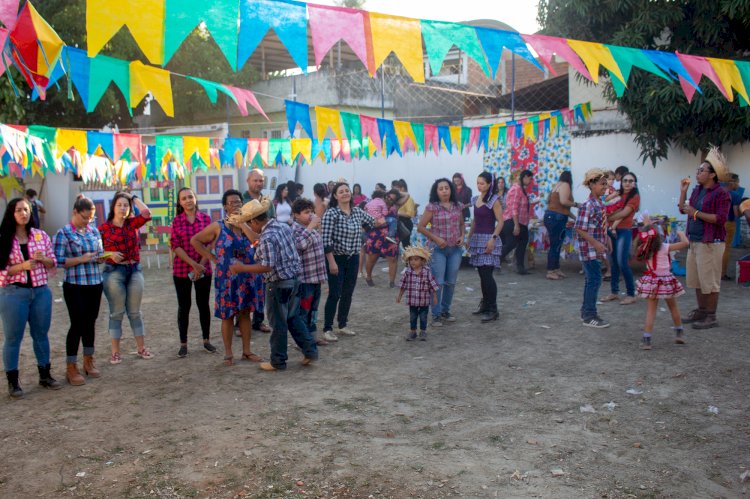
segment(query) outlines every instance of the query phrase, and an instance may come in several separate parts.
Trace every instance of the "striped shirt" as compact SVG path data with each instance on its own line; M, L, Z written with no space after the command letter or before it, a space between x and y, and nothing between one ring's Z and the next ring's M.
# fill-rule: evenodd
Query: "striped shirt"
M362 244L361 239L363 225L367 224L371 227L375 226L375 221L372 216L368 214L359 208L355 207L351 209L349 216L338 207L327 209L322 220L322 236L325 252L340 255L350 256L359 253Z
M280 223L275 219L271 219L262 229L259 243L256 253L256 262L262 265L271 267L271 271L263 274L264 282L274 282L283 280L294 279L300 275L302 268L301 260L296 248L292 231L288 224Z
M94 253L95 257L92 261L83 263L66 268L64 281L70 284L83 285L96 285L102 283L102 277L97 259L103 254L103 247L99 231L92 225L87 225L80 233L71 223L58 230L54 240L54 251L58 266L64 267L67 259L80 257L87 253Z
M292 226L295 243L301 259L302 270L299 276L300 282L313 284L320 283L327 281L327 272L322 238L317 230L309 230L304 226L296 222Z
M8 270L11 266L25 262L18 239L14 237L6 268L0 270L0 287L5 287L11 284L27 284L27 274L31 275L31 287L39 287L47 284L48 280L48 269L40 262L36 262L30 271L26 271L20 272L11 277ZM51 241L48 235L42 230L32 228L28 240L28 253L30 258L37 251L43 252L46 257L56 260Z
M587 201L580 205L574 227L575 235L575 241L579 254L580 261L589 261L598 259L599 257L595 248L586 240L577 233L576 228L586 232L597 241L606 246L607 238L607 220L605 214L605 207L602 201L594 196L590 196Z

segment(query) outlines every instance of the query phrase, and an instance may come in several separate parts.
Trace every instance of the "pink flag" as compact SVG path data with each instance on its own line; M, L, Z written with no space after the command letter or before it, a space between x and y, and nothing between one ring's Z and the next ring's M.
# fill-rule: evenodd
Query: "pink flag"
M143 164L141 135L135 134L119 134L113 134L113 139L114 155L113 160L116 162L121 159L126 150L130 150L131 161L137 162Z
M729 96L710 62L703 57L687 55L676 52L676 54L681 63L696 84L699 84L700 80L703 75L707 76L716 86L720 90L727 100L729 100ZM681 77L679 77L680 84L689 102L692 101L696 88Z
M572 66L581 74L591 81L592 79L590 73L580 58L568 44L566 39L542 35L521 35L526 42L530 44L553 75L557 75L550 63L553 55L556 54L561 57Z
M367 12L361 10L343 7L325 6L308 3L308 11L311 35L316 65L320 65L322 60L335 43L341 40L346 42L372 75L372 64L368 64L368 58L366 30Z
M348 139L340 139L341 145L341 154L345 162L350 163L352 160L351 151L351 147L350 143Z
M269 144L268 139L249 138L248 143L247 162L250 163L254 159L257 154L260 154L260 158L263 164L266 165L268 164L269 156Z
M378 151L383 147L380 139L379 130L377 123L377 119L373 117L362 115L360 115L360 120L362 133L362 137L369 137L372 142L375 146Z
M331 152L331 161L337 161L342 152L342 146L339 139L334 138L330 140Z
M437 157L440 149L439 144L439 138L437 126L433 125L425 124L423 128L424 130L424 151L426 155L427 150L431 147Z
M18 16L18 8L21 0L0 0L0 20L5 26L8 30L12 30L16 23Z
M269 122L270 120L267 116L258 102L253 92L249 90L226 85L222 85L231 92L242 116L248 116L248 112L247 105L248 103L267 119Z
M470 135L468 149L470 149L474 146L478 146L480 127L474 127L470 128Z

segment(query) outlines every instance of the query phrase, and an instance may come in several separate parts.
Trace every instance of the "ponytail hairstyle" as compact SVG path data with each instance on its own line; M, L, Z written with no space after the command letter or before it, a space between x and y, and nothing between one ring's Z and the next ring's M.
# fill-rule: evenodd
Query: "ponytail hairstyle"
M17 204L22 202L28 205L31 212L30 202L23 198L15 198L8 202L4 215L0 224L0 269L5 269L8 262L15 238L17 225L15 217L15 211ZM32 228L32 217L30 217L28 222L25 227L27 236L29 236Z
M483 202L487 203L492 196L498 194L498 187L497 182L493 174L486 171L482 171L477 177L481 178L491 186L483 198Z
M662 238L654 225L647 225L642 228L638 236L640 242L636 254L638 261L644 261L650 259L660 250L662 243Z
M79 194L76 199L73 206L73 210L78 213L84 212L85 211L89 211L95 208L95 206L92 200L88 198L83 194Z

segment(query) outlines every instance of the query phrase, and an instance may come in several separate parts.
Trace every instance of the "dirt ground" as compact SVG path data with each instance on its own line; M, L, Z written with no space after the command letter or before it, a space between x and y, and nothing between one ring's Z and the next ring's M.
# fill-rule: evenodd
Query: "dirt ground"
M0 496L157 497L695 497L740 497L750 484L740 477L750 466L750 379L747 312L750 290L725 282L720 299L720 328L702 332L687 329L687 346L674 345L666 308L658 313L652 352L638 350L645 305L601 304L599 313L614 324L606 330L583 328L578 318L583 282L576 262L563 262L569 278L557 282L545 280L542 256L533 275L520 276L506 269L497 277L502 314L498 322L484 326L471 313L479 299L479 281L473 268L461 269L454 303L455 325L429 330L428 341L407 343L408 307L395 304L396 290L389 289L382 261L376 268L376 288L358 282L349 325L359 333L320 349L320 361L309 367L300 366L301 354L292 348L287 371L266 374L249 362L223 368L221 355L203 352L195 307L191 321L189 357L177 359L176 300L168 268L146 270L145 318L149 345L157 357L147 361L128 354L136 348L126 325L123 364L110 366L106 299L98 322L97 346L102 378L54 392L39 388L30 338L24 340L21 363L24 401L0 400L2 456ZM64 379L64 340L69 320L56 279L52 284L55 299L51 336L54 374ZM268 336L255 332L253 350L268 357ZM683 314L693 307L693 295L678 300ZM219 321L213 320L213 343L220 348Z

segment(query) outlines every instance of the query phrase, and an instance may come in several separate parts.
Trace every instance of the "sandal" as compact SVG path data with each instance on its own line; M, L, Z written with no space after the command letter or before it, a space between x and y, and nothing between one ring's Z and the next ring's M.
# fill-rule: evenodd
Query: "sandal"
M228 366L226 367L232 366L234 365L233 360L233 356L229 355L231 356L224 356L223 362L224 366Z
M243 353L242 356L242 360L244 360L252 362L260 362L263 360L262 357L258 356L258 355L251 352L249 353Z
M373 278L366 278L365 280L368 286L370 287L374 287L375 285L373 280L371 279Z
M561 278L558 274L553 271L549 272L547 272L546 277L547 279L552 280L560 280Z
M112 353L109 363L114 365L119 364L123 361L119 352L115 353Z
M636 298L633 296L627 296L619 302L622 305L628 305L636 303Z
M267 324L263 323L262 322L258 329L260 331L264 333L271 333L272 331L272 329Z
M610 294L600 299L601 302L607 302L614 301L618 300L618 295L614 294Z
M153 358L153 354L145 347L141 350L137 351L137 355L143 359L148 360Z

